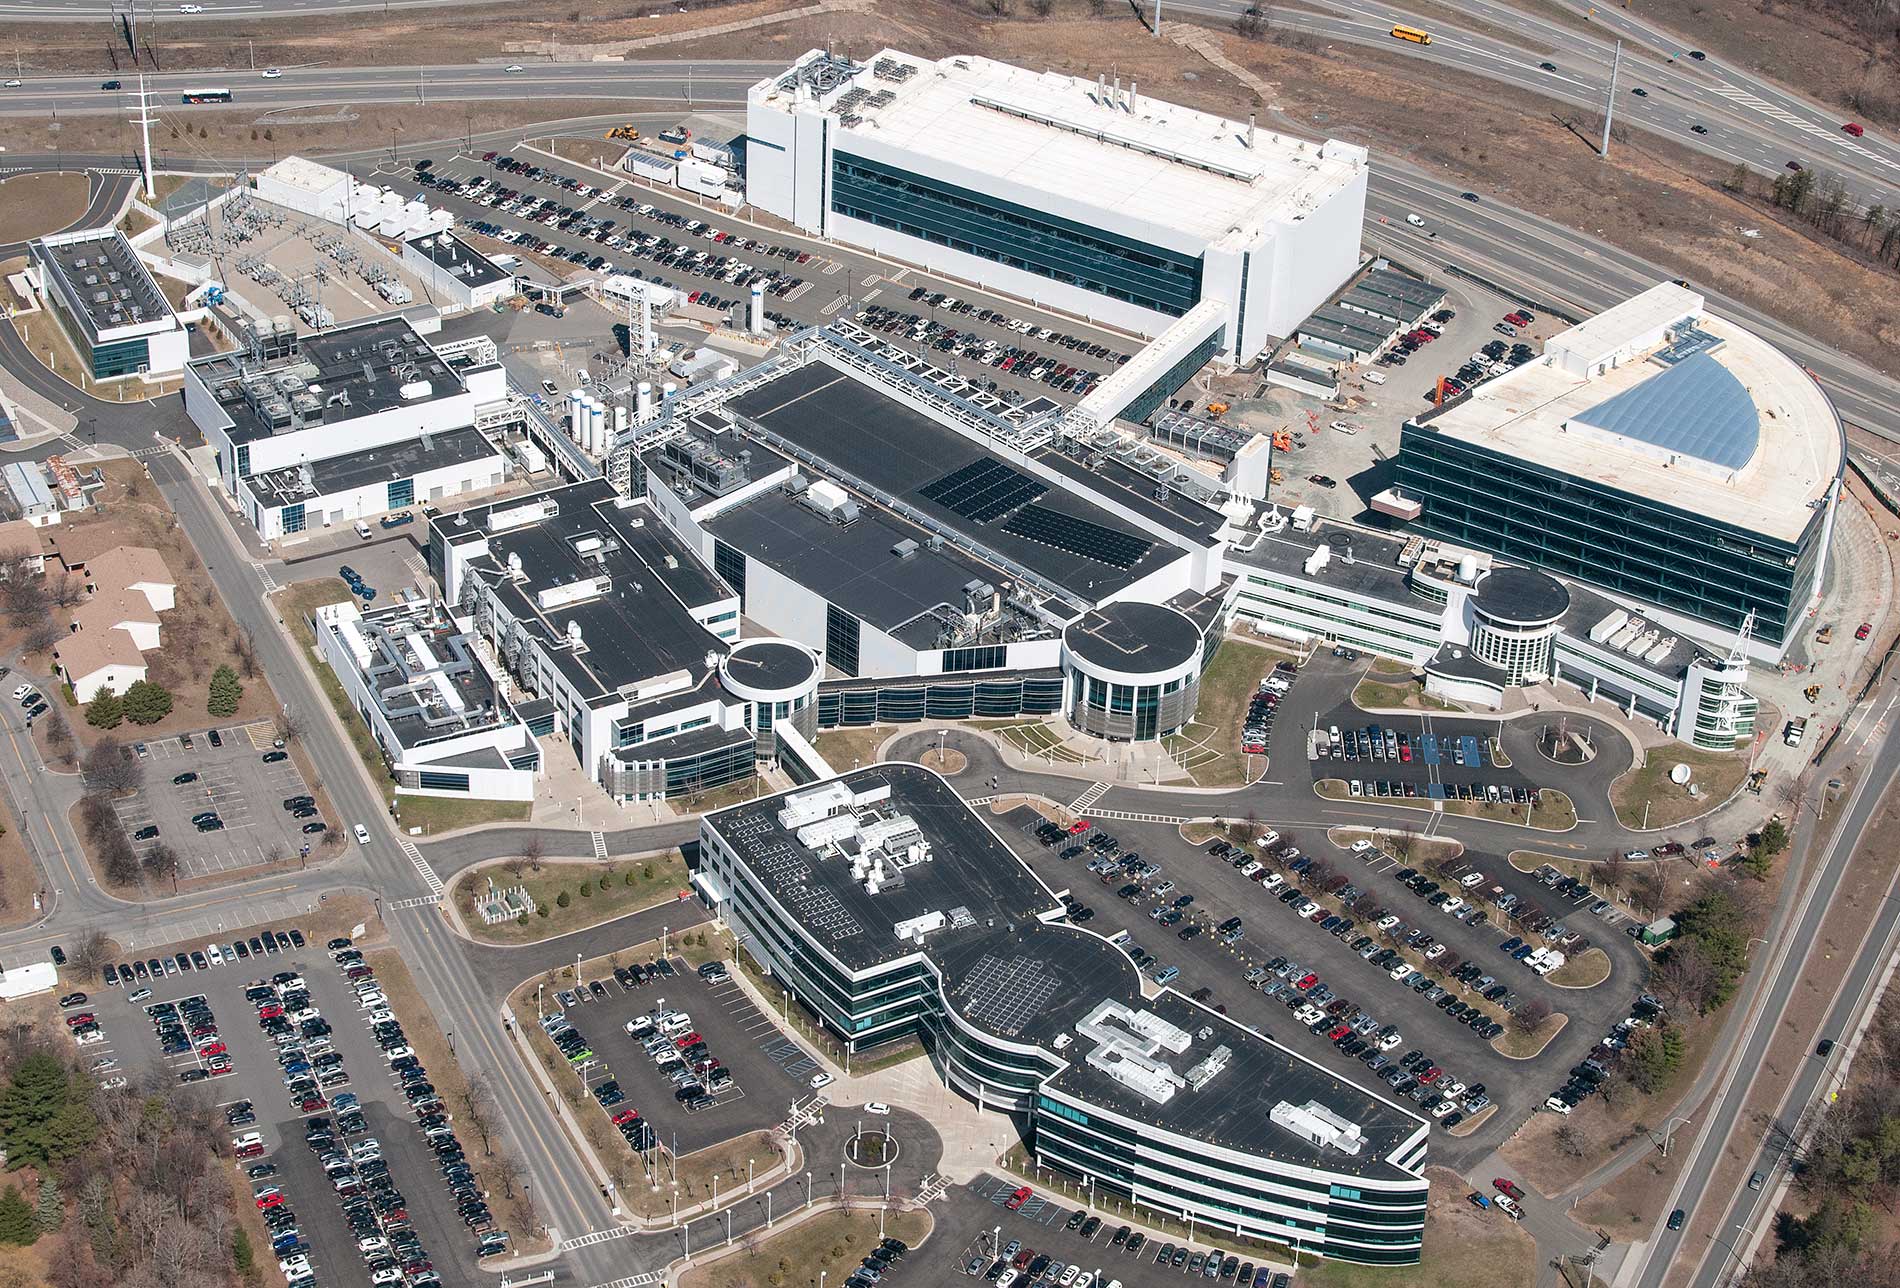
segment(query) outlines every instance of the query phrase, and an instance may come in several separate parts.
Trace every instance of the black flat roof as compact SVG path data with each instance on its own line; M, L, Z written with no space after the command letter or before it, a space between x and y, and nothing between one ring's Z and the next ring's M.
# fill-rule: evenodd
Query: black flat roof
M1475 600L1475 607L1488 616L1510 623L1533 624L1554 620L1564 615L1570 607L1570 594L1563 584L1551 575L1532 568L1515 566L1495 566L1478 583Z
M377 483L411 478L417 474L500 457L500 450L472 426L346 455L309 462L311 485L305 486L302 466L293 466L250 477L244 482L263 504L277 506L340 493Z
M596 479L537 494L557 502L557 514L499 532L487 532L488 513L527 505L532 498L514 497L436 520L445 533L473 533L488 540L488 557L475 562L512 614L539 637L544 651L585 701L618 701L630 687L684 670L703 685L707 653L724 656L729 644L708 632L691 614L680 592L696 598L710 585L724 588L697 567L695 557L668 532L644 502L623 503L606 479ZM606 593L542 610L537 598L544 591L605 575L610 583ZM580 626L583 648L578 653L567 644L570 623ZM510 555L519 556L523 577L517 581L509 575Z
M950 548L929 549L929 533L884 511L863 507L857 521L846 527L831 522L780 489L770 489L706 521L703 527L717 538L878 629L892 634L939 605L961 610L963 586L974 579L996 582L999 571ZM892 549L907 540L919 547L907 557L898 557ZM929 647L929 643L912 641L914 647Z
M949 529L1026 568L1081 599L1093 602L1118 591L1187 554L1183 549L1157 540L1083 496L1062 488L1050 488L1027 499L1029 504L1093 525L1140 544L1141 553L1124 568L1012 532L1004 525L1020 504L983 519L969 519L944 502L925 495L923 490L956 472L989 462L1012 473L1022 473L996 452L896 400L868 382L822 361L813 361L732 399L727 408L756 422L847 475L898 498Z
M705 820L801 924L826 926L815 939L850 970L864 972L923 953L938 965L948 1001L972 1024L1007 1040L1037 1044L1057 1072L1050 1085L1175 1133L1306 1166L1395 1181L1414 1177L1388 1160L1417 1137L1425 1120L1290 1053L1264 1036L1165 988L1149 999L1131 959L1102 936L1062 921L1060 900L943 780L919 765L882 763L840 777L855 791L888 784L891 797L876 810L909 815L930 844L931 860L902 870L903 881L871 893L852 876L849 861L808 850L777 819L791 792L718 811ZM1157 1015L1191 1035L1189 1050L1168 1058L1179 1074L1223 1045L1230 1049L1230 1064L1199 1091L1183 1088L1165 1104L1155 1102L1086 1063L1091 1040L1076 1033L1075 1025L1104 1000ZM1357 1155L1317 1147L1269 1121L1269 1112L1282 1099L1298 1106L1315 1100L1361 1127L1367 1142ZM895 936L894 924L937 911L948 920L917 942ZM1066 1032L1076 1039L1059 1052L1054 1039ZM800 914L808 901L819 917Z
M93 337L115 328L166 320L172 317L171 307L124 235L116 229L108 228L63 237L57 235L34 243L38 251L59 273L74 298L80 302Z
M233 423L227 433L235 445L388 411L399 406L417 406L466 392L462 378L439 357L403 315L394 313L298 338L296 355L261 366L244 353L229 353L191 361L191 368ZM299 396L306 395L307 412L294 414Z
M405 243L442 270L473 286L481 286L512 278L514 274L502 268L451 233L443 232L412 239Z
M1160 497L1155 496L1156 480L1112 458L1078 459L1049 446L1033 454L1037 461L1198 545L1212 545L1225 521L1222 514L1168 487Z
M726 661L726 670L736 681L764 690L792 688L809 680L817 669L817 663L809 651L795 644L773 639L754 639L735 643Z
M1082 660L1103 669L1139 674L1150 674L1176 668L1198 656L1202 641L1201 631L1185 614L1164 606L1132 601L1119 601L1088 612L1064 628L1064 646Z

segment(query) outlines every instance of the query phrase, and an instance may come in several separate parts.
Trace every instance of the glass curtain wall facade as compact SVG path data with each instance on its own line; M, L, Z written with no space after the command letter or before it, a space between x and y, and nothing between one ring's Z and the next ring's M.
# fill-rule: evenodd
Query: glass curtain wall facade
M1416 526L1440 537L1642 599L1670 611L1734 631L1753 610L1757 637L1783 642L1805 602L1824 551L1827 508L1815 509L1798 543L1782 541L1563 474L1407 423L1402 430L1398 485L1425 504Z
M830 211L1165 314L1181 316L1199 302L1202 282L1201 258L1133 239L843 151L833 151Z

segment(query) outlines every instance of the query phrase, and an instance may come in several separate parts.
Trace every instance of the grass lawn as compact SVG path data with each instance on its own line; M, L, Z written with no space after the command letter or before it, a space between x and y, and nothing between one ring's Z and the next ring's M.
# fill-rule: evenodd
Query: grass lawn
M1199 697L1192 735L1175 735L1164 741L1169 752L1181 762L1195 784L1204 787L1239 786L1245 784L1248 758L1239 751L1240 735L1251 698L1283 653L1234 639L1223 639L1201 677Z
M1631 769L1612 784L1610 794L1619 821L1627 828L1666 828L1703 814L1729 798L1741 785L1747 773L1748 759L1745 753L1710 752L1678 743L1649 751L1645 764ZM1669 781L1669 772L1678 762L1691 767L1691 783L1700 789L1696 797Z
M755 773L752 776L714 788L697 792L668 802L677 817L695 817L746 802L768 793L772 790L763 777Z
M1304 1268L1297 1278L1302 1288L1523 1288L1536 1280L1535 1244L1530 1234L1498 1212L1480 1212L1465 1201L1470 1189L1458 1176L1442 1169L1430 1169L1432 1182L1420 1264L1407 1267L1381 1267L1329 1261Z
M17 175L0 183L0 242L21 242L68 227L84 213L89 199L88 178L83 172L48 172Z
M474 799L460 799L404 794L395 797L398 825L405 830L420 828L423 835L431 835L489 823L528 821L531 815L531 803Z
M769 1288L816 1283L821 1271L828 1271L828 1281L840 1283L877 1242L879 1223L876 1213L825 1211L755 1242L749 1242L730 1255L708 1259L681 1275L678 1288ZM887 1214L884 1223L885 1234L904 1240L914 1250L929 1235L933 1223L927 1212L898 1211Z
M589 927L664 901L671 901L688 878L684 861L677 850L653 858L617 862L544 860L538 872L525 867L518 878L508 871L511 860L480 865L460 875L453 886L453 900L471 937L486 943L513 945L535 942ZM524 887L538 908L525 925L510 920L493 926L484 925L475 907L477 893L485 892L489 878L500 888ZM569 907L560 907L558 901L563 892L569 897ZM584 899L579 892L584 882L592 892Z
M1553 986L1577 989L1595 987L1608 979L1611 973L1611 962L1608 956L1601 948L1593 947L1580 955L1567 958L1564 964L1546 978Z
M1533 1032L1527 1034L1508 1024L1505 1032L1492 1040L1492 1047L1509 1058L1524 1060L1533 1058L1541 1053L1568 1023L1568 1017L1561 1013L1553 1013Z
M873 763L879 745L897 731L891 726L872 726L859 728L841 728L819 732L815 742L816 749L840 773L849 772L856 766Z
M296 582L275 592L270 599L293 636L304 649L324 693L373 782L378 784L386 803L394 799L394 786L382 751L327 664L317 654L311 616L319 606L351 599L351 592L339 578L327 577Z
M1335 827L1328 830L1328 840L1339 847L1350 847L1356 840L1366 840L1390 856L1413 866L1423 866L1432 862L1454 859L1464 852L1464 843L1448 837L1427 837L1414 834L1407 837L1401 846L1396 846L1394 837L1362 827ZM1394 852L1396 848L1407 848L1404 856Z
M1443 711L1462 711L1462 707L1426 694L1420 682L1408 680L1398 683L1387 683L1368 677L1360 681L1353 691L1353 703L1364 710L1397 709Z

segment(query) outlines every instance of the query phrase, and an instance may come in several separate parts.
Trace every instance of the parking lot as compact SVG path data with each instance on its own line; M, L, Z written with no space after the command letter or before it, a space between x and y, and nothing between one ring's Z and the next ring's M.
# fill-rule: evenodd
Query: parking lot
M1584 905L1565 915L1564 924L1605 948L1625 968L1601 989L1559 989L1498 949L1510 936L1528 933L1479 897L1495 886L1549 896L1555 892L1498 860L1473 856L1434 880L1490 911L1475 925L1432 905L1394 878L1403 866L1374 851L1361 856L1332 845L1322 832L1288 838L1325 865L1268 889L1208 847L1191 847L1170 827L1119 821L1099 824L1095 832L1113 830L1122 861L1138 854L1139 869L1093 873L1087 865L1102 854L1080 837L1046 848L1033 834L1040 819L1020 810L999 830L1048 883L1085 905L1070 912L1099 934L1128 934L1125 947L1150 976L1217 1006L1350 1081L1397 1100L1400 1091L1378 1079L1415 1053L1442 1071L1419 1089L1462 1082L1464 1089L1434 1122L1453 1127L1472 1111L1463 1103L1476 1087L1513 1124L1543 1101L1546 1080L1558 1077L1621 1014L1637 979L1624 936ZM1508 1021L1506 1009L1534 998L1573 1020L1544 1053L1529 1064L1505 1057L1459 1017ZM1365 958L1385 950L1414 970L1431 963L1446 971L1467 963L1476 970L1469 981L1420 979L1416 990ZM1343 879L1347 884L1314 910L1340 914L1329 928L1298 914L1307 896ZM1366 1043L1355 1057L1329 1037L1354 1009L1374 1023L1345 1038ZM1318 1033L1307 1031L1318 1019L1295 1019L1295 1005L1336 1008ZM1400 1041L1381 1047L1376 1039L1387 1025L1396 1028ZM1233 943L1223 942L1222 927L1239 917ZM1301 891L1297 905L1278 898L1287 889ZM1439 1134L1434 1148L1454 1147L1455 1138ZM1484 875L1469 888L1457 883L1475 871ZM1505 991L1488 1001L1482 994L1501 985ZM1531 1064L1545 1077L1526 1079Z
M1491 789L1528 793L1540 786L1514 765L1500 766L1494 761L1498 722L1425 713L1369 715L1347 702L1317 715L1316 753L1309 760L1312 779L1337 778L1361 783L1360 795L1400 795L1425 799L1483 799ZM1341 737L1335 745L1328 736L1336 728ZM1384 790L1366 790L1377 784L1386 785Z
M611 1115L632 1108L652 1127L657 1145L683 1155L744 1133L769 1129L781 1122L792 1097L810 1092L809 1081L821 1068L804 1044L784 1034L775 1018L763 1012L740 986L729 979L708 983L679 957L666 959L673 975L630 980L635 963L630 960L620 976L604 971L581 988L548 996L545 1010L561 1014L592 1050L581 1076L592 1091L614 1081L626 1100L602 1108ZM691 1024L667 1035L668 1043L695 1034L706 1044L706 1056L725 1068L729 1083L715 1089L711 1081L695 1083L707 1090L708 1100L688 1105L677 1097L683 1087L670 1074L690 1072L690 1061L664 1067L642 1045L657 1033L629 1034L626 1025L643 1017L651 1019L669 1012L685 1013ZM641 976L649 976L648 962L639 962Z
M320 942L239 959L220 945L223 964L166 974L128 989L98 988L91 994L109 1039L85 1060L117 1060L112 1069L143 1064L192 1079L227 1116L233 1140L257 1132L263 1151L236 1165L275 1169L252 1178L257 1189L280 1189L312 1267L323 1284L369 1285L372 1277L339 1201L338 1178L327 1173L304 1137L311 1124L326 1119L339 1124L351 1106L341 1095L358 1097L363 1129L343 1136L346 1145L374 1142L419 1244L446 1284L477 1280L473 1239L448 1198L435 1154L428 1148L354 991ZM325 1105L306 1111L288 1099L287 1083L296 1073L281 1065L279 1049L261 1030L259 1004L246 996L247 987L293 972L330 1031L306 1050L315 1053L326 1041L344 1078L323 1069ZM162 1048L147 1008L169 1003L182 1007L190 999L201 999L217 1032L200 1036L201 1022L187 1026L184 1050L174 1034L168 1050ZM165 958L180 950L204 956L209 945L173 946ZM228 1060L230 1071L208 1077L213 1060ZM126 999L143 988L152 992L135 1004ZM249 1101L251 1122L239 1107ZM212 1052L206 1038L224 1049Z
M314 815L299 819L282 806L285 799L310 795L306 783L289 752L274 746L275 730L269 721L223 727L137 744L145 763L145 783L137 792L112 803L141 860L160 842L169 845L179 856L181 878L203 877L311 854L323 838L304 829L317 821L334 828L338 822ZM199 825L193 819L213 815L221 826Z
M997 1282L989 1273L1001 1259L1020 1271L1019 1283L1059 1282L1069 1266L1079 1267L1070 1284L1089 1274L1092 1288L1118 1281L1127 1288L1176 1282L1189 1275L1189 1262L1195 1262L1194 1277L1203 1277L1205 1255L1233 1247L1203 1240L1152 1238L1137 1230L1106 1196L1092 1208L1031 1185L1031 1195L1014 1211L1008 1205L1020 1182L984 1171L963 1186L952 1188L933 1210L937 1223L930 1242L904 1265L904 1283L934 1288ZM1277 1271L1243 1253L1233 1258L1231 1274L1225 1255L1217 1281L1237 1288L1268 1287ZM1183 1249L1182 1265L1174 1266L1172 1251ZM1164 1264L1157 1261L1165 1246L1170 1252Z

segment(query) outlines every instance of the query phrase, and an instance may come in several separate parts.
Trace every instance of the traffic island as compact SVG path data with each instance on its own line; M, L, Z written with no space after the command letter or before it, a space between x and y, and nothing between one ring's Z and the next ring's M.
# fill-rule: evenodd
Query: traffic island
M1554 1013L1544 1018L1534 1030L1526 1032L1508 1024L1505 1032L1489 1043L1499 1054L1513 1060L1530 1060L1538 1057L1567 1025L1568 1017L1562 1013Z
M1554 987L1568 989L1588 989L1603 984L1612 974L1611 960L1600 947L1591 947L1581 954L1568 958L1563 965L1546 977L1547 982Z
M950 777L961 773L967 768L968 760L964 753L951 748L933 748L922 755L919 759L919 763L945 777Z
M766 1285L800 1285L818 1282L821 1273L833 1284L842 1284L883 1235L905 1241L913 1256L932 1234L933 1221L928 1212L907 1210L876 1211L857 1207L847 1210L820 1208L779 1223L775 1232L755 1232L732 1247L694 1258L692 1266L678 1274L677 1288L759 1288Z
M689 881L685 863L677 849L656 854L603 861L515 857L480 865L461 873L451 885L451 902L466 935L477 942L513 946L534 943L596 926L678 899Z
M1564 832L1573 829L1578 821L1574 804L1565 792L1552 788L1542 788L1539 802L1524 807L1486 802L1397 797L1353 796L1346 779L1328 778L1315 781L1314 792L1323 799L1380 807L1446 814L1494 822L1541 831Z

